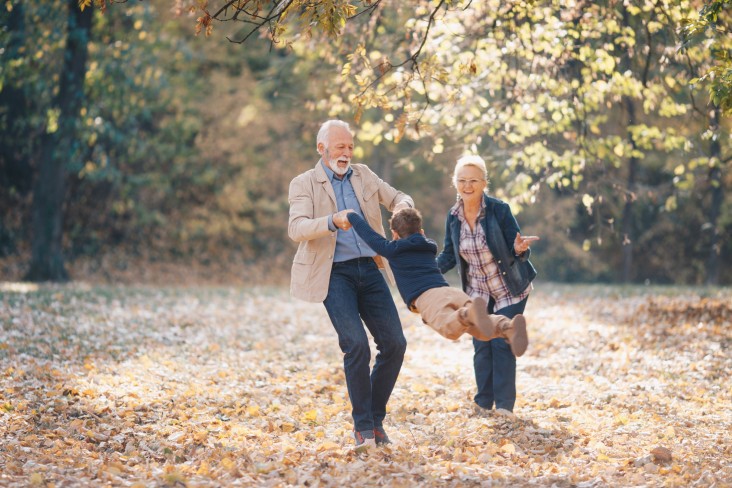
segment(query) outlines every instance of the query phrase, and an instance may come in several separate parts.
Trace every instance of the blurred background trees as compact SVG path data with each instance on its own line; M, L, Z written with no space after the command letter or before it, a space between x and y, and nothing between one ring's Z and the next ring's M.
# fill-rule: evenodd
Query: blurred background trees
M115 269L155 262L226 264L246 275L247 266L257 263L287 272L294 246L286 237L289 179L316 164L315 135L321 121L334 116L349 121L357 132L356 160L365 162L393 185L411 194L426 216L425 232L441 242L446 212L456 195L449 182L454 161L467 150L481 154L489 163L491 193L512 203L524 232L543 236L532 256L543 280L715 284L732 283L730 140L730 2L479 2L429 1L215 2L190 4L160 0L129 4L85 3L44 0L37 2L6 1L0 43L0 268L2 279L62 280L79 262L113 277ZM86 50L82 78L77 74L81 39Z

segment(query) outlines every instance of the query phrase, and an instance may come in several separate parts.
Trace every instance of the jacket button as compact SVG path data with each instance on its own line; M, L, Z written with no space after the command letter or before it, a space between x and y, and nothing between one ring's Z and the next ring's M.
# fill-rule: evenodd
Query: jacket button
M506 274L505 270L502 274L505 276Z
M498 260L498 263L500 264L503 262L500 260Z

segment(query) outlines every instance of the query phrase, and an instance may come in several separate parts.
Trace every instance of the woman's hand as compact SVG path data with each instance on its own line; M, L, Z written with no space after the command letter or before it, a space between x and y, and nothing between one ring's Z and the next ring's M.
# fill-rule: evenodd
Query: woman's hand
M523 236L519 233L517 233L514 243L514 252L518 255L522 254L528 250L532 242L540 240L540 237L536 236Z

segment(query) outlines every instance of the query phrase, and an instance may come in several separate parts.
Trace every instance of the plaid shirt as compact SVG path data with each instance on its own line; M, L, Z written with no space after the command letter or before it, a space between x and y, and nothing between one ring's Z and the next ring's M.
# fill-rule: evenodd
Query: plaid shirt
M511 295L496 263L493 255L488 247L484 230L480 222L485 216L485 202L481 197L481 209L473 232L465 217L462 199L451 208L451 213L461 221L461 227L459 249L460 255L467 263L467 282L466 293L472 297L480 296L487 300L491 298L495 301L494 312L511 305L518 303L527 297L533 288L532 284L518 296Z

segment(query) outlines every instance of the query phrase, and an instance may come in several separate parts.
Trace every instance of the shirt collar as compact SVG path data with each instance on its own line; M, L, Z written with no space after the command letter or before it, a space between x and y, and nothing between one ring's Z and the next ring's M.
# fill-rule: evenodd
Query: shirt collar
M457 217L462 221L465 221L464 212L464 205L462 199L458 198L457 202L453 206L450 210L450 214ZM485 198L481 198L481 209L478 216L478 219L482 219L484 217L486 208Z
M335 179L335 174L332 170L321 158L320 162L322 165L325 171L328 178L331 182L332 184L334 177ZM350 180L351 176L353 172L353 168L351 167L350 166L344 178Z

